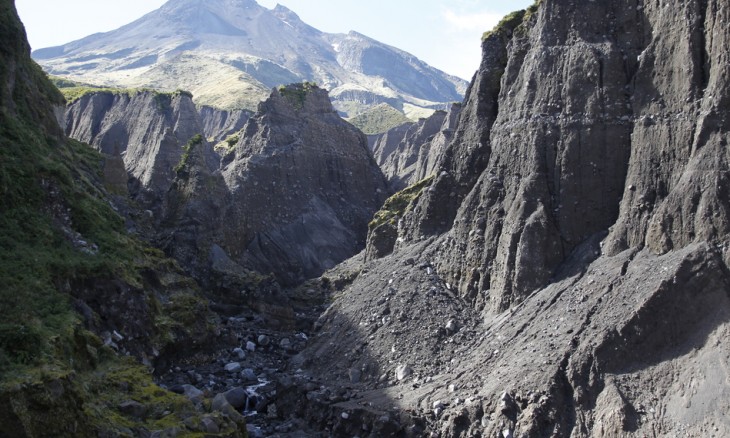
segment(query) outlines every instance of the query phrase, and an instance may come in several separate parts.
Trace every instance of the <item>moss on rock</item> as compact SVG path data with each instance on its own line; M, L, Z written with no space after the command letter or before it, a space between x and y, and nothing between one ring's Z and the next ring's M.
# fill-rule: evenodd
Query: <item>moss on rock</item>
M430 185L433 180L433 175L420 181L393 195L386 200L383 206L374 216L369 225L369 230L373 230L382 224L388 222L395 223L397 219L403 216L410 206L420 195L425 188Z

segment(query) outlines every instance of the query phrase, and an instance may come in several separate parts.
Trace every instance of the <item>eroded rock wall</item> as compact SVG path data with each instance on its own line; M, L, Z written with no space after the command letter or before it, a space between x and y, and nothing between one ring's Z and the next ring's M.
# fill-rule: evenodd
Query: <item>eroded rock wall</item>
M129 91L121 90L117 92L99 92L87 94L68 106L66 113L66 134L70 137L89 144L108 156L115 157L121 156L130 179L130 185L133 193L144 192L151 197L150 205L157 203L168 189L175 175L175 167L180 163L185 144L196 135L204 132L201 120L189 94L185 93L159 93L151 91ZM217 166L215 155L211 148L207 153L208 165L214 170Z
M208 106L201 106L199 110L203 131L205 138L214 142L219 142L236 133L241 130L245 123L252 114L249 110L224 110Z
M670 13L671 7L639 2L596 2L588 7L568 2L547 2L518 29L509 44L509 61L500 80L498 97L494 101L499 110L488 133L471 118L469 101L488 99L472 85L453 150L468 149L481 132L486 149L478 156L489 161L460 205L446 242L449 256L439 259L439 268L474 304L496 311L504 310L547 283L574 248L593 234L612 231L605 243L609 252L647 245L659 253L700 239L724 243L727 233L725 184L727 123L721 107L727 93L725 53L716 42L728 37L726 29L715 26L724 12L720 5L699 3L683 4ZM443 174L414 211L415 236L428 234L424 224L443 227L448 220L433 224L438 206L459 198L463 182L439 189L450 174ZM475 167L470 165L466 174L474 174Z
M200 240L200 236L208 236L233 263L267 274L272 272L283 284L292 284L317 275L364 248L368 222L387 194L386 182L368 148L366 136L340 118L332 107L326 91L310 85L299 84L274 91L240 132L240 141L225 158L221 170L207 176L204 169L192 172L200 186L197 190L182 189L177 191L182 203L177 217L170 219L170 230L175 236L181 237L181 224L194 224L195 232L183 240ZM208 254L212 247L196 248L199 253ZM216 258L201 256L202 262L211 263ZM178 189L186 186L179 177L176 183ZM185 247L175 244L178 251Z
M469 90L453 142L446 149L436 180L407 208L398 223L398 240L393 254L365 263L357 278L319 321L321 336L299 360L315 374L325 367L345 382L358 369L367 391L358 402L337 404L343 409L387 412L393 404L405 412L421 411L425 424L390 416L394 428L434 432L440 436L615 436L728 434L730 425L722 413L729 403L727 384L730 351L721 339L730 331L728 251L728 112L728 57L730 5L721 1L593 1L545 0L526 12L516 26L508 23L485 37L483 62Z
M393 191L399 191L425 178L436 174L446 148L453 137L461 109L461 104L452 104L448 111L437 111L431 116L415 123L394 128L380 136L373 146L374 155L383 172L390 182L390 186Z

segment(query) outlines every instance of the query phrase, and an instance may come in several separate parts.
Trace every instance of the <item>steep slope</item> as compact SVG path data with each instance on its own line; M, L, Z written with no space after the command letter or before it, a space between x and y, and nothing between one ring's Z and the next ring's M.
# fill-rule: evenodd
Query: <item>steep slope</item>
M211 173L203 164L203 157L193 144L188 161L178 171L174 189L168 196L166 225L169 234L165 247L201 273L209 272L225 260L226 270L244 272L244 268L274 274L281 283L292 285L317 275L355 253L364 246L368 220L381 204L386 194L385 180L369 152L365 135L340 118L330 102L326 91L308 83L276 88L270 98L261 104L258 112L248 120L239 135L239 141L223 160L221 169Z
M126 234L122 218L114 211L99 178L101 157L88 146L66 138L58 123L64 106L62 97L30 57L30 49L12 1L4 0L0 2L0 143L0 301L0 415L0 436L104 436L169 434L186 419L191 433L202 433L201 417L216 418L222 434L232 437L246 436L244 418L200 411L192 403L153 384L150 370L134 360L133 356L149 365L183 343L192 348L210 342L217 319L211 313L196 284L160 253Z
M436 173L443 154L452 139L461 109L460 105L454 104L447 111L438 111L428 118L420 120L406 129L397 128L382 135L373 145L373 152L377 161L394 190L400 190Z
M392 254L359 266L355 260L344 268L357 277L320 320L318 337L293 366L304 366L310 377L327 376L323 386L353 385L361 391L355 399L329 404L332 429L343 435L363 430L453 436L562 436L727 435L730 431L728 419L730 347L723 340L730 330L730 307L728 163L728 46L730 7L722 1L596 1L578 4L567 0L552 0L506 18L494 31L485 34L483 62L467 95L454 139L446 151L433 184L407 196L407 205L394 216L397 240ZM303 399L302 415L322 408Z
M348 121L368 135L377 135L388 131L401 125L412 123L403 113L385 102L376 106L370 108L366 111L359 114L355 117L348 119Z
M245 110L239 110L227 111L202 105L199 109L199 113L205 138L213 142L220 142L239 132L243 127L248 119L252 114Z
M183 154L183 146L194 136L203 132L200 117L189 94L184 92L165 93L143 90L121 90L97 91L89 89L68 106L66 113L66 134L70 137L89 144L107 156L123 158L124 167L130 178L128 184L134 197L144 199L148 208L156 210L164 194L169 188L175 174L174 169L180 162ZM218 166L218 158L210 147L207 154L209 167L213 170Z
M330 90L337 110L353 115L372 105L392 101L401 109L405 103L424 108L436 109L449 102L461 99L467 82L430 67L409 54L354 32L345 35L323 33L302 22L296 14L280 5L272 10L259 6L254 0L171 0L159 9L115 31L95 35L57 47L35 50L34 57L51 73L90 82L126 87L147 86L169 91L180 88L190 90L196 97L196 103L227 109L256 109L256 103L266 98L271 87L296 82L313 81Z

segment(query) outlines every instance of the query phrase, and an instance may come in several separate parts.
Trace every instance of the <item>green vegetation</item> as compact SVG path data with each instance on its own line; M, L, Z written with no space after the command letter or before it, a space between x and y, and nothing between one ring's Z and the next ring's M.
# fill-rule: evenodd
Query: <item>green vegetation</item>
M94 371L83 376L89 392L92 396L84 409L98 430L127 428L143 425L150 430L163 430L178 425L182 422L179 416L182 412L190 415L194 413L194 408L186 398L162 389L153 383L148 370L130 358L105 362ZM139 419L129 418L133 416L119 410L119 406L126 401L141 403Z
M90 148L74 141L52 147L48 139L30 124L6 115L3 110L0 126L0 208L3 213L0 217L0 279L0 299L3 303L0 320L0 368L12 365L27 365L46 362L52 355L50 339L65 331L77 319L69 308L67 295L58 291L58 285L68 280L90 276L101 277L121 276L133 282L137 280L133 267L133 252L139 246L125 234L122 220L102 198L100 189L90 181L90 174L98 173L101 156Z
M382 103L348 120L352 124L368 135L380 134L398 126L408 123L413 123L404 114L386 103Z
M535 2L525 10L521 10L515 11L507 15L491 30L484 33L481 40L483 41L492 36L497 36L509 37L514 33L521 35L526 34L527 29L527 25L532 17L537 11L539 6L542 2L542 0L535 0Z
M295 108L302 109L307 95L314 90L319 89L318 85L314 82L305 82L279 86L277 89L281 96L288 100Z
M240 140L240 133L236 133L229 136L224 140L218 143L214 146L214 150L220 154L225 155L232 151L235 146Z
M84 87L95 88L101 88L94 85L86 83L75 81L70 79L57 76L49 75L48 78L53 85L60 90L64 88Z
M150 89L128 89L114 88L90 86L75 86L69 87L60 88L60 90L69 105L70 104L88 95L102 93L117 95L124 95L133 96L139 93L147 91L154 91Z
M227 144L229 149L234 147L239 141L240 137L239 133L237 133L231 135L224 140Z
M369 224L369 229L373 230L383 224L386 223L396 224L397 220L405 214L413 203L419 198L423 190L430 185L433 180L433 175L420 181L393 195L386 200L384 204L378 212L377 211Z
M130 358L122 358L81 325L81 318L70 305L74 297L95 308L95 302L109 302L114 309L120 297L134 301L134 316L142 328L148 328L151 340L138 339L138 348L155 347L162 352L181 337L206 340L212 315L193 281L181 274L180 268L162 253L127 235L123 219L112 209L101 181L102 156L87 145L65 138L58 126L51 106L63 104L63 96L28 55L29 51L11 1L0 4L0 82L14 87L0 87L0 302L0 414L0 436L138 436L148 431L177 429L182 432L174 436L204 436L187 432L182 423L194 425L198 415L187 400L155 386L148 370ZM127 323L123 314L94 315L93 310L87 316L92 327L105 317ZM229 422L222 429L226 433L236 426Z
M518 10L507 15L491 30L484 33L481 40L485 40L490 37L496 35L507 36L511 36L513 32L522 22L525 16L526 10Z
M176 165L174 169L176 173L180 176L187 175L190 169L190 164L191 158L195 148L203 144L203 136L200 134L196 134L198 135L193 136L183 148L183 153L180 162Z
M169 107L170 99L179 95L184 95L193 98L192 93L182 90L177 90L173 92L162 92L148 88L121 88L99 87L91 85L75 85L77 86L61 87L59 89L69 105L88 95L107 93L105 94L135 96L141 93L153 93L158 100L159 105L162 109Z
M107 282L122 282L139 291L154 320L153 344L161 351L182 337L193 338L209 332L211 323L206 301L199 296L194 282L180 274L180 269L159 251L145 246L126 234L123 221L111 208L99 183L101 156L87 145L52 136L27 119L16 117L0 106L0 278L0 403L9 409L0 415L0 430L22 436L29 432L39 436L52 429L60 436L94 436L101 431L114 431L110 436L135 436L137 429L162 430L180 426L183 416L194 419L193 406L183 398L154 386L148 370L130 359L121 359L94 335L81 328L79 317L71 308L70 299L76 288ZM167 295L157 296L151 292L142 274L155 272ZM120 406L127 400L137 401L144 416L124 411ZM27 111L39 113L43 110L28 103Z

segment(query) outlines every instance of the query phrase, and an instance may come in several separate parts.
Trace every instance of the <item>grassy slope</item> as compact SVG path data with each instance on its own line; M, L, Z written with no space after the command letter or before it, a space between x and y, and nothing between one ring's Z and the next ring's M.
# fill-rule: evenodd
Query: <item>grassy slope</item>
M165 274L179 275L171 262L125 233L123 220L113 211L99 182L101 157L88 146L65 138L56 123L51 107L63 105L63 98L29 56L29 49L12 1L0 0L0 187L0 343L0 436L96 436L102 432L117 436L132 436L147 430L162 430L177 426L187 417L194 425L196 412L188 401L155 386L147 369L128 359L122 359L82 325L70 302L76 286L84 284L120 283L142 294L138 297L155 324L149 342L161 348L190 329L182 325L206 324L207 304L196 295L194 285L169 286L164 306L157 301L142 272L165 270ZM119 407L121 402L135 400L142 405L146 415L130 414ZM239 436L234 425L222 420L231 436ZM189 430L181 435L201 435Z
M383 133L395 127L412 122L401 112L387 104L380 104L368 110L363 113L348 120L352 124L357 127L366 134L370 135Z

